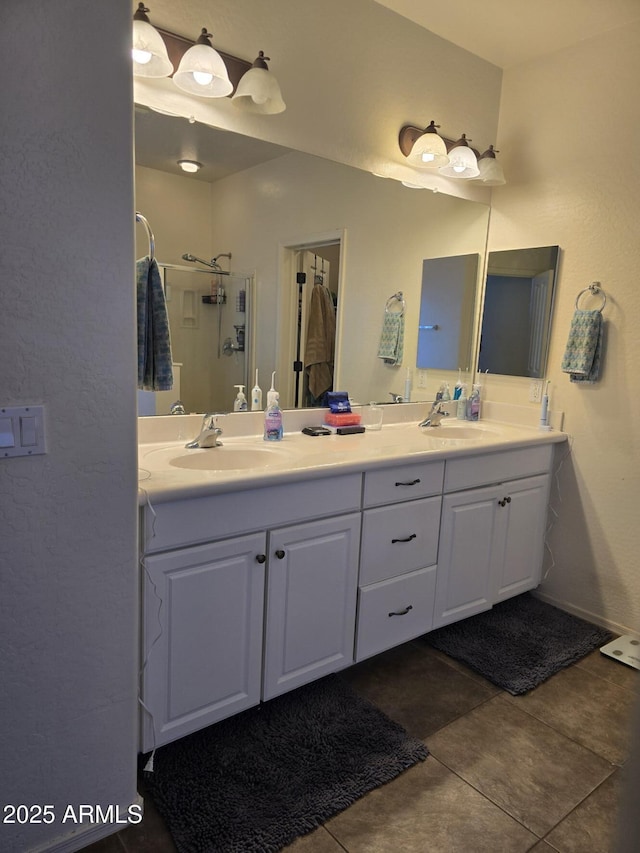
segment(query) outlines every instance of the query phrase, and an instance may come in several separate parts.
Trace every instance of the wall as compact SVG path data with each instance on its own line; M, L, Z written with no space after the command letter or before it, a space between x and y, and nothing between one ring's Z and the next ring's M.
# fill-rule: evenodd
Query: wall
M2 177L0 276L4 293L0 315L1 404L44 403L47 417L47 455L1 460L0 612L1 746L0 804L52 804L56 813L54 823L0 824L0 848L7 853L23 853L86 830L89 824L61 823L66 807L84 804L119 805L124 811L135 798L137 609L135 369L130 74L124 49L131 23L128 0L109 0L109 15L102 4L63 0L4 0L0 5L0 110L4 127L0 139L0 173Z
M640 74L640 27L638 23L601 35L560 52L505 71L498 142L509 183L493 191L489 249L560 244L560 272L555 305L548 372L553 407L566 411L565 428L572 437L571 453L558 475L562 502L555 498L559 516L549 537L554 561L542 591L561 605L625 632L640 631L640 592L635 525L640 478L640 399L637 392L637 377L640 360L638 262L640 255L640 230L637 217L638 193L637 137L640 130L640 104L634 94ZM604 314L607 326L605 358L601 381L591 386L573 383L559 369L577 293L594 280L600 281L609 298ZM528 405L528 381L488 376L485 390L490 399L509 399ZM586 300L580 307L595 307L599 302Z

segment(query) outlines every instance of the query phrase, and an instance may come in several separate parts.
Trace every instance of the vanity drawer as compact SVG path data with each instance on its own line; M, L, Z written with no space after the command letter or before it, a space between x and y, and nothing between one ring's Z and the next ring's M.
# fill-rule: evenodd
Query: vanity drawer
M417 462L414 463L367 472L364 479L364 489L363 506L368 507L410 500L440 493L442 489L444 473L444 462Z
M488 485L548 472L551 466L553 451L553 444L547 444L486 454L479 456L467 457L447 460L444 482L444 492L452 492L483 485Z
M357 662L428 632L432 627L436 574L436 566L431 566L399 577L383 581L360 589L356 649Z
M365 585L403 574L435 563L437 559L441 503L441 495L395 505L365 510L363 514L361 553L360 586Z

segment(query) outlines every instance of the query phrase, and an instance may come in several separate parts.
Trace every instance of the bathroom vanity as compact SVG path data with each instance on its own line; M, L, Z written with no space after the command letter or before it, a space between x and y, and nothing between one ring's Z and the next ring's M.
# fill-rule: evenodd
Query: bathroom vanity
M140 520L142 560L142 751L148 750L449 623L490 608L495 603L539 585L554 445L566 438L564 434L483 421L475 425L453 420L442 428L418 429L419 415L409 422L386 424L380 432L313 438L292 431L272 449L257 434L223 436L224 447L187 452L182 441L161 439L140 444ZM294 413L301 426L313 422L314 412ZM411 404L402 408L404 418L424 409ZM164 418L164 430L176 429L176 419ZM243 414L242 429L249 430L252 416Z

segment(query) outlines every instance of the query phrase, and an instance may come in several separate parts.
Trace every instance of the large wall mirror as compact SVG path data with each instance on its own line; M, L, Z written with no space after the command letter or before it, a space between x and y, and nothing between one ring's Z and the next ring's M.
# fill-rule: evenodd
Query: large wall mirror
M502 251L493 251L488 254L483 315L479 348L478 371L494 374L539 378L544 377L546 371L554 293L559 255L559 246L542 247Z
M418 333L424 260L462 255L484 258L488 225L488 205L425 190L417 190L348 166L137 106L135 119L136 207L148 220L155 234L156 256L160 262L201 272L176 271L173 277L173 308L179 308L181 379L187 411L231 410L237 383L253 384L256 368L263 391L275 369L283 406L294 407L294 365L298 298L296 276L301 252L322 258L322 246L332 246L331 275L336 277L336 322L334 387L345 390L358 402L389 401L391 393L403 393L407 368L415 369L418 347ZM387 298L401 290L406 306L403 362L392 366L377 356ZM239 277L237 287L228 286L224 308L201 302L216 282L211 268L184 260L185 253L207 260L217 256L224 271ZM428 381L424 388L414 381L412 399L432 399L437 389L439 362L425 357ZM184 157L199 161L203 168L193 176L182 173L176 162ZM250 316L238 314L242 289L251 290ZM140 226L136 232L138 257L147 253L146 235ZM237 326L244 324L244 354L228 348L239 343ZM162 406L149 407L164 415L172 393L168 392ZM187 390L199 386L197 396Z

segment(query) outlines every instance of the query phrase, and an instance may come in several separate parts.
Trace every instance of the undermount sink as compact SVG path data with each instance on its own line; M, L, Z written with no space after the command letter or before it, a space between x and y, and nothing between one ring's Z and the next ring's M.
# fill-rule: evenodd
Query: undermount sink
M495 431L478 426L466 426L450 425L448 424L444 426L427 427L423 429L424 434L431 438L445 440L480 440L496 434Z
M189 450L175 448L167 448L151 451L150 455L154 456L156 461L178 468L197 471L234 471L258 469L263 469L279 463L289 455L278 448L248 446L230 446L224 445L213 448L205 448Z

